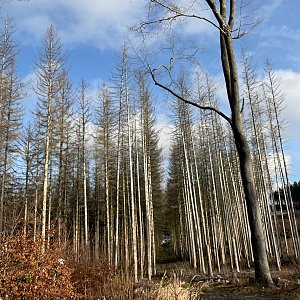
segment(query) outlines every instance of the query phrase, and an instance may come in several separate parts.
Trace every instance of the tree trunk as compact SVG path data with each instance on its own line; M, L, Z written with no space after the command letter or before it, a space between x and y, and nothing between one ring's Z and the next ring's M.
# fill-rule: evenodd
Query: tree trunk
M255 277L257 282L273 284L269 268L264 237L261 217L261 213L255 187L252 164L249 145L245 135L243 127L242 114L240 110L240 101L238 77L238 71L234 48L232 42L231 30L230 26L223 22L224 31L220 31L220 40L222 67L225 80L227 93L232 115L231 125L239 158L240 170L247 208L249 223L250 227L255 269ZM226 16L222 16L226 21Z
M255 272L255 277L258 282L272 284L272 280L269 268L262 225L261 214L258 200L254 183L254 179L251 158L249 146L243 131L241 123L232 125L233 132L240 162L240 169L243 186L246 202L249 222L251 233L251 238L254 258Z
M49 97L48 103L48 107L47 124L46 133L45 154L44 170L43 179L43 190L42 211L42 222L41 226L42 226L41 232L42 244L42 252L46 251L45 250L46 234L46 221L47 201L48 181L49 158L50 138L50 128L51 120L50 122L51 108L50 99Z

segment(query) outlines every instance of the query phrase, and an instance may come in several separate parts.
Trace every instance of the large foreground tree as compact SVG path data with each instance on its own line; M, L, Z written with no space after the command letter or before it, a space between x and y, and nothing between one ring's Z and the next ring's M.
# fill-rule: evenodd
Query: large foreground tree
M162 27L172 32L175 36L179 21L186 19L209 23L212 26L219 31L219 44L221 55L222 70L225 81L228 100L232 116L228 116L223 112L214 107L207 106L203 106L190 98L181 96L172 75L170 84L163 82L159 76L160 71L164 71L170 76L176 57L174 55L174 48L172 48L172 57L168 66L162 65L155 69L149 67L149 71L155 84L179 99L196 107L216 112L230 124L233 134L240 164L240 170L247 207L248 218L250 227L255 269L255 277L257 282L265 284L272 284L267 255L260 208L256 191L249 145L245 133L243 125L242 106L240 95L239 79L238 69L236 61L235 49L233 45L233 39L239 38L245 34L242 15L236 15L237 5L241 8L246 5L235 0L228 1L224 0L215 1L213 0L191 1L185 2L179 1L171 2L164 0L149 0L149 9L148 20L139 24L139 28L143 34L153 31L158 32ZM185 57L186 52L182 51L179 56ZM236 19L238 19L238 25L235 26ZM187 58L191 58L190 54Z

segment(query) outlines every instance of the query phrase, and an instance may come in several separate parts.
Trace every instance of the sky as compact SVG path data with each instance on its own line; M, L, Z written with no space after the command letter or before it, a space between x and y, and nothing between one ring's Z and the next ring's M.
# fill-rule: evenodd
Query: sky
M83 1L73 0L11 0L2 2L1 15L11 17L15 26L14 40L20 51L17 61L20 76L26 81L34 78L33 62L40 44L41 38L45 33L48 26L52 23L59 33L68 57L68 68L75 87L83 77L93 86L108 80L115 66L116 61L125 40L129 38L134 45L136 41L130 34L127 28L147 16L146 0L87 0ZM290 181L300 181L300 49L300 27L299 22L300 0L253 0L251 9L256 8L257 17L263 21L248 34L234 44L239 60L242 47L253 55L258 74L263 72L264 63L268 58L272 61L276 75L281 79L281 87L284 92L286 108L283 112L283 116L287 123L285 147L287 156L290 163ZM181 30L187 38L201 48L201 67L210 74L220 87L220 98L224 90L220 64L217 31L207 23L191 20L182 24ZM164 148L164 155L168 156L169 130L168 108L158 105L158 127L162 128L161 143ZM158 103L163 96L156 87L152 86L152 90ZM28 112L34 103L29 94L25 104ZM151 40L151 47L154 51L158 44ZM164 39L160 35L157 39ZM207 14L207 10L202 13Z

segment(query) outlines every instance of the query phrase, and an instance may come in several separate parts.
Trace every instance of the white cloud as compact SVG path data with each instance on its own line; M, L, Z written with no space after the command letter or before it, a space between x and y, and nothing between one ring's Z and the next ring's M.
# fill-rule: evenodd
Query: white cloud
M187 18L183 19L185 20L183 28L185 32L189 34L194 35L204 34L205 36L210 35L211 35L218 32L215 27L211 24L204 20L200 20L197 18ZM186 3L188 1L180 1L184 3L181 4L182 7L188 6L185 11L188 14L197 16L205 18L217 24L217 22L214 17L211 11L208 7L205 2L198 2L194 1L192 5L190 5L191 3L190 2Z
M296 28L293 28L286 25L282 25L281 27L276 26L272 26L262 31L261 32L260 34L264 40L261 44L262 47L278 48L282 48L284 49L290 46L288 42L297 42L297 44L300 40L300 29Z
M282 116L287 123L284 133L284 138L285 142L284 144L286 160L288 165L288 171L290 175L290 181L299 180L300 169L299 165L300 161L299 153L300 155L300 104L300 97L299 99L300 91L300 73L287 69L289 70L275 70L275 75L279 78L280 82L280 86L282 91L285 96L285 100L283 106Z
M284 105L286 106L283 111L283 115L286 120L289 123L287 128L288 138L295 138L300 139L300 130L299 132L300 124L300 82L300 73L290 70L276 70L275 73L280 80L282 90L285 96L285 101Z
M274 11L280 7L283 1L284 0L270 0L268 1L263 1L262 0L263 4L260 8L260 14L262 17L264 21L264 22L268 21L271 17Z
M159 145L162 149L162 153L163 157L164 160L168 160L170 153L170 149L172 136L172 132L174 129L172 125L170 123L169 117L164 114L158 114L157 117L157 121L155 125L156 130L160 130L159 141Z
M119 49L124 40L124 36L128 35L128 26L134 25L139 20L147 17L146 4L147 0L87 0L83 1L71 0L31 0L29 1L10 1L4 5L3 10L5 14L12 17L17 30L16 35L23 44L37 44L46 31L47 27L52 24L57 28L62 38L64 44L69 45L84 43L103 49L109 47ZM175 22L175 27L178 32L182 29L181 33L186 37L186 35L207 37L217 33L216 29L212 25L207 22L193 18L182 18L180 22ZM202 3L198 4L194 2L192 6L186 7L186 11L191 14L196 14L214 20L211 11ZM161 39L162 32L155 37ZM147 42L151 41L150 34L147 38ZM184 0L182 6L187 6Z
M57 28L60 33L65 44L87 43L102 48L119 46L122 42L126 27L123 25L128 25L137 20L137 16L143 11L144 1L132 0L112 0L108 1L100 0L88 0L84 1L64 0L32 0L24 2L11 1L5 5L4 10L9 16L13 17L17 28L17 34L20 39L22 37L23 43L34 43L38 42L48 26L52 24Z
M163 161L162 161L164 173L163 174L163 186L165 189L167 177L167 173L169 161L171 147L172 135L174 128L170 123L170 121L169 117L165 114L161 113L157 115L157 120L155 124L155 129L160 131L159 138L159 145L162 149L162 157Z

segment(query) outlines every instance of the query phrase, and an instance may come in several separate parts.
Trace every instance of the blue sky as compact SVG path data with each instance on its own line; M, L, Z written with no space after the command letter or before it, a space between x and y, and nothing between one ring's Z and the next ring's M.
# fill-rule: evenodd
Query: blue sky
M131 25L141 18L146 15L145 0L38 0L20 1L12 0L2 4L2 15L12 17L16 30L14 37L20 51L18 59L19 74L26 80L33 78L33 62L42 37L50 23L55 26L61 37L68 56L68 65L75 87L83 77L92 84L108 80L124 40L128 34L126 26ZM268 58L272 60L276 73L281 80L281 85L286 97L286 108L284 112L284 118L289 122L285 134L287 138L286 151L290 165L290 181L300 180L300 54L300 27L299 22L300 0L254 0L254 4L259 8L258 15L264 21L248 35L236 42L237 53L244 47L255 56L255 61L258 72L262 72L264 61ZM189 21L183 25L183 32L201 47L201 66L213 76L221 87L223 83L221 75L217 31L206 23ZM164 115L165 111L159 111L158 120L159 126L163 128L161 143L167 147L168 143L168 120ZM159 91L153 86L154 95ZM25 106L30 107L30 98ZM158 101L161 96L156 96ZM151 46L155 48L155 43Z

